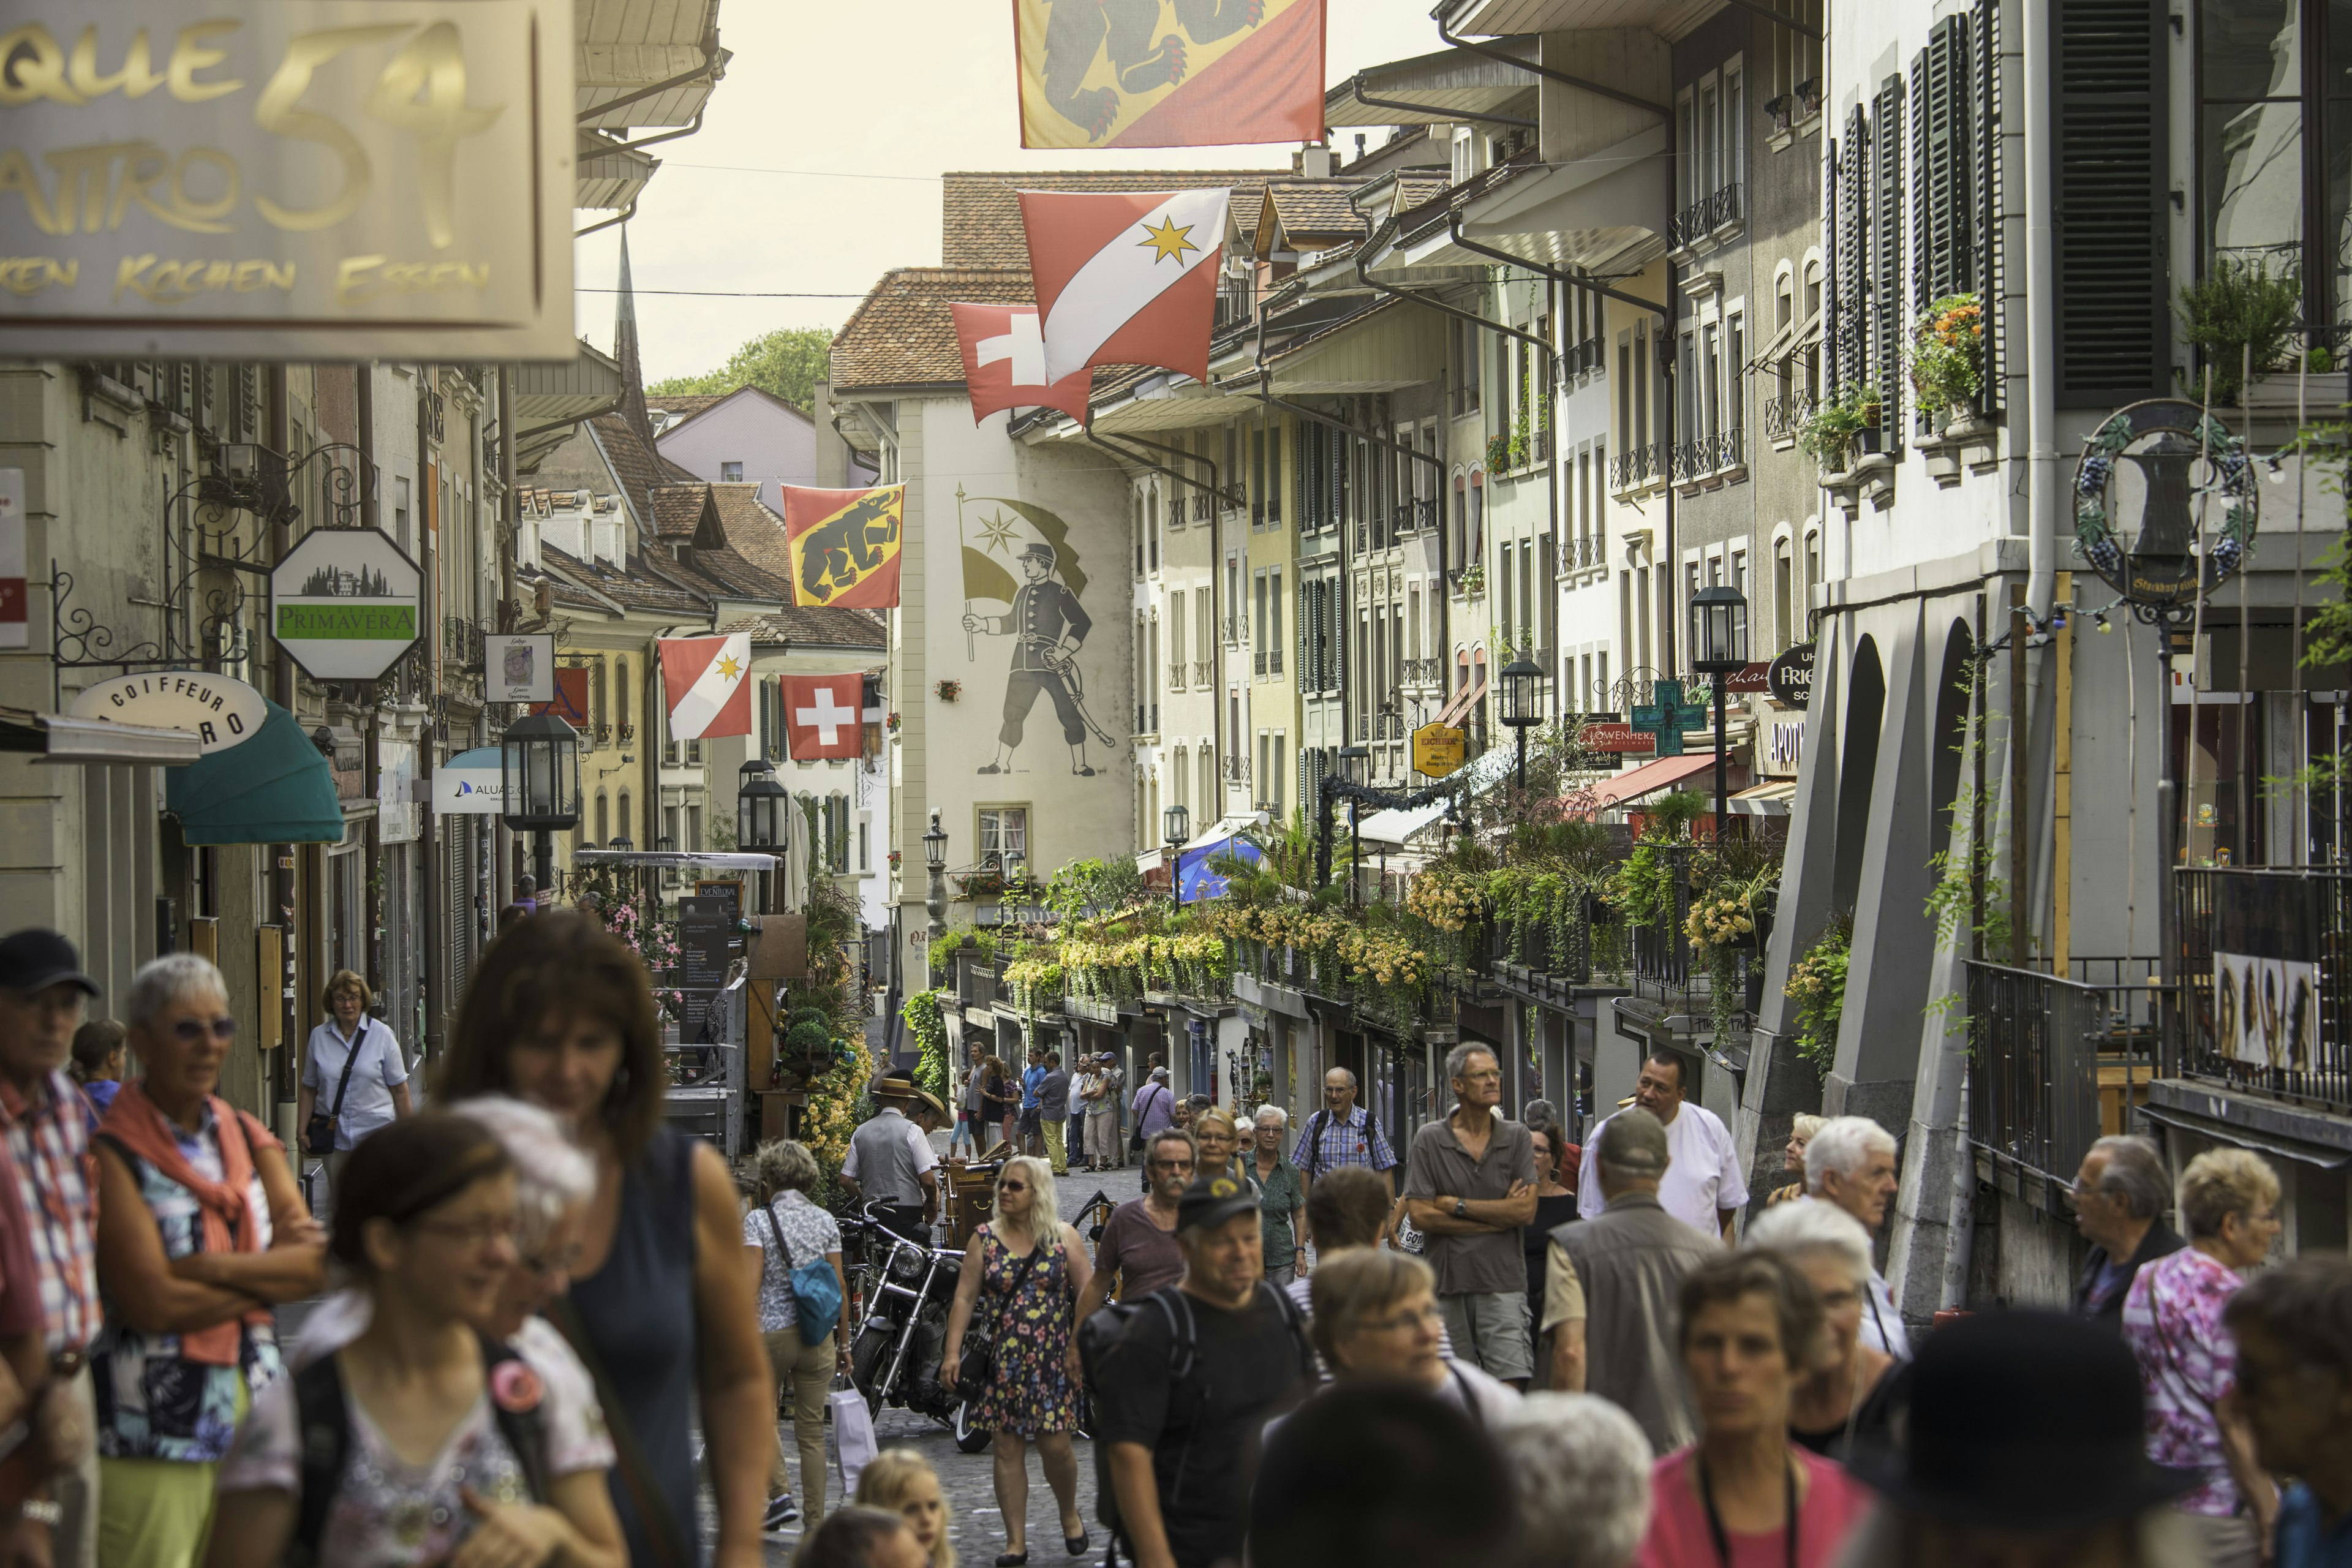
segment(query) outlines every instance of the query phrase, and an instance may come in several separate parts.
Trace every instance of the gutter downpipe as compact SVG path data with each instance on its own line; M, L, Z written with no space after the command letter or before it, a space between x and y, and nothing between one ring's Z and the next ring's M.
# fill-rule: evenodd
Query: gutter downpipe
M1356 101L1367 107L1444 117L1446 122L1465 121L1499 124L1532 130L1540 128L1538 121L1498 113L1442 109L1436 106L1374 97L1364 91L1362 84L1363 72L1359 72L1349 79L1349 88Z
M2052 0L2023 0L2025 147L2045 150L2026 159L2029 573L2026 587L2026 611L2036 631L2048 626L2053 601L2060 475L2056 450L2053 166L2050 154L2053 86L2048 51L2052 36ZM2031 928L2039 927L2050 870L2052 819L2024 784L2026 770L2012 763L2011 777L2017 782L2011 808L2011 833L2027 832L2031 870L2027 875ZM2054 655L2054 638L2037 650L2029 642L2011 656L2026 659L2025 711L2011 717L2012 744L2025 747L2021 760L2031 763L2038 713ZM2033 807L2031 821L2021 807Z
M1179 471L1141 454L1135 453L1111 444L1113 437L1097 435L1088 425L1081 427L1081 434L1087 441L1118 458L1145 468L1170 479L1178 484L1200 488L1197 481L1190 479ZM1222 490L1212 490L1222 500L1231 500ZM1136 439L1132 437L1121 434L1117 439Z

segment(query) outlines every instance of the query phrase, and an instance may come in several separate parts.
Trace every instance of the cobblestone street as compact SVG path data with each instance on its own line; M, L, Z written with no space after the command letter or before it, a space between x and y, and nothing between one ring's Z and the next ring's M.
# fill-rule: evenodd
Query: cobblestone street
M940 1476L949 1504L951 1535L964 1568L984 1568L1005 1550L1005 1535L992 1482L992 1457L988 1450L968 1456L958 1452L951 1434L936 1422L905 1410L885 1409L876 1422L879 1447L909 1447L923 1454ZM1071 1561L1062 1549L1052 1495L1034 1450L1029 1456L1030 1494L1028 1512L1031 1563L1043 1565ZM1055 1182L1057 1210L1066 1219L1076 1215L1097 1190L1119 1203L1139 1194L1139 1172L1131 1163L1126 1170L1089 1174L1077 1168ZM1077 1439L1079 1508L1092 1542L1089 1559L1099 1562L1104 1542L1095 1501L1094 1457L1090 1441ZM774 1564L787 1564L800 1539L801 1527L797 1523L768 1538L768 1560ZM839 1502L839 1479L836 1468L828 1476L829 1507Z

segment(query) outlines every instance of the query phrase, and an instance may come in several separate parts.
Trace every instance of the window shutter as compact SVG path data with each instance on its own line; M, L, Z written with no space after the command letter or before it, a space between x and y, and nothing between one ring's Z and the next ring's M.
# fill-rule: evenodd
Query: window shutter
M1840 383L1846 384L1863 384L1870 377L1869 338L1871 325L1868 279L1871 127L1865 111L1858 104L1850 111L1839 176L1834 284L1843 335L1834 356Z
M1911 311L1906 311L1906 324L1935 297L1931 261L1933 250L1932 234L1941 194L1933 163L1937 105L1933 99L1928 49L1914 56L1910 74L1910 93L1915 110L1912 119L1911 152L1912 188L1910 209L1914 266Z
M1998 33L1999 0L1976 0L1971 65L1971 192L1975 221L1971 279L1984 304L1985 322L1979 406L1989 414L2000 407L2001 385L1998 362L2003 309L2000 292L2000 212L1999 196L2000 48Z
M1346 442L1335 432L1326 429L1324 435L1328 468L1327 490L1322 522L1334 527L1342 521L1341 512L1345 484L1344 467L1347 459Z
M1304 528L1307 513L1307 472L1310 466L1307 460L1312 428L1302 424L1300 437L1294 440L1292 469L1294 499L1293 512L1300 526Z
M2167 222L2170 209L2165 175L2168 125L2166 0L2055 0L2052 7L2053 94L2057 121L2052 150L2057 297L2053 303L2059 405L2096 408L2166 393L2170 374Z
M1936 194L1927 252L1921 259L1933 275L1927 300L1976 289L1972 191L1970 27L1966 15L1946 17L1932 32L1927 56L1927 75L1932 108L1928 155Z
M1903 384L1903 347L1910 313L1905 309L1903 223L1906 209L1903 186L1903 84L1899 76L1885 80L1876 98L1872 194L1872 321L1874 335L1872 374L1885 400L1881 426L1886 451L1898 446Z

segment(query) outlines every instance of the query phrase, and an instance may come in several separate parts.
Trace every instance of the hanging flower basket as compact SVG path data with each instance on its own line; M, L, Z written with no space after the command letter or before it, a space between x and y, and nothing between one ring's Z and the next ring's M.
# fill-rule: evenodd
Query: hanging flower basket
M937 697L943 702L951 704L959 700L962 691L961 682L952 679L941 679L935 684L934 690Z

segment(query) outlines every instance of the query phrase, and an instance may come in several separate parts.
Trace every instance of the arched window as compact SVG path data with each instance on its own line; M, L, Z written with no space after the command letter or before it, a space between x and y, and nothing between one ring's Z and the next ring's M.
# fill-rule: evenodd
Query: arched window
M617 836L628 837L637 842L636 826L633 816L631 795L625 788L618 795Z
M614 686L616 734L627 735L631 723L630 677L628 661L623 658L616 662Z
M609 830L608 798L604 793L599 792L595 798L593 820L595 839L600 846L608 844L612 836Z

